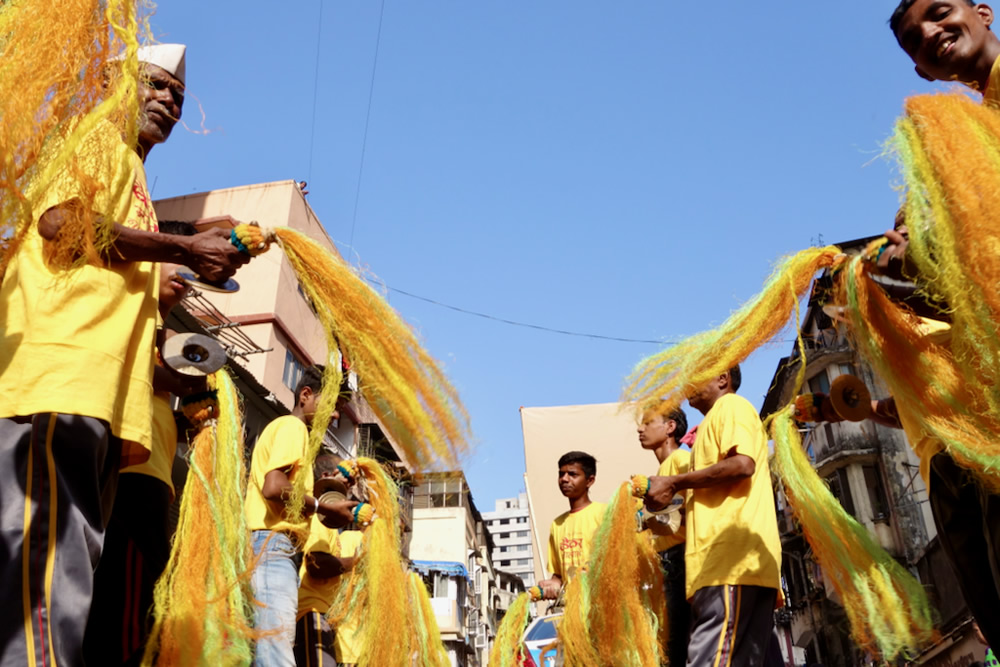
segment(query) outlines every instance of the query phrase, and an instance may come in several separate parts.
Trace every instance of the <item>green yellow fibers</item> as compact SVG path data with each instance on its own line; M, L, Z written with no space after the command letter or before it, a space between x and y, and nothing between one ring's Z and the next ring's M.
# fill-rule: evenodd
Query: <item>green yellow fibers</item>
M881 654L883 658L893 662L897 657L912 657L933 638L933 615L925 593L919 582L875 542L868 530L847 513L814 469L804 450L792 416L792 406L787 406L772 419L771 430L775 445L775 462L791 506L827 582L836 590L850 622L852 638L863 649Z
M98 252L110 246L112 227L98 222L109 219L131 196L132 181L126 178L128 171L107 163L109 159L124 160L120 154L113 156L77 153L85 139L108 123L132 149L137 143L139 114L137 84L139 77L137 54L140 33L149 34L139 10L146 4L125 0L67 0L59 2L26 1L0 3L0 250L0 275L32 221L32 208L57 180L72 176L80 183L77 206L68 218L59 237L49 248L57 258L81 257L96 260ZM110 59L124 53L123 61L109 64Z
M528 623L531 601L531 596L527 593L521 593L514 601L507 610L498 629L489 657L488 667L518 667L522 664L523 656L521 637Z
M414 625L415 635L411 643L416 647L414 653L414 663L425 667L449 667L451 663L446 649L442 641L440 631L430 599L427 587L421 577L416 572L409 572L408 579L410 590L410 601L415 621Z
M253 598L249 586L251 556L249 534L243 513L232 509L241 507L245 488L245 473L243 459L242 418L237 391L225 370L210 375L209 383L219 394L218 418L202 424L191 444L189 456L190 472L181 501L179 520L167 565L154 590L154 622L143 660L143 665L246 665L252 657L252 640L255 636L251 626Z
M299 232L286 228L273 230L326 331L329 350L340 349L362 382L361 389L394 442L402 448L408 464L418 471L438 466L454 467L468 440L468 418L456 392L437 363L421 345L414 332L376 291L361 278L340 258ZM336 392L323 392L313 430L323 433L336 402ZM340 369L332 369L337 364L327 364L328 371L339 376Z
M631 483L623 483L611 500L601 524L594 536L585 585L590 589L590 603L587 626L602 664L629 667L657 666L664 657L664 646L659 641L664 621L665 606L647 610L650 589L663 591L662 572L658 564L653 568L642 566L643 555L642 540L648 541L648 536L637 533Z
M414 627L417 620L411 605L410 588L401 551L401 524L397 485L381 464L371 458L358 458L357 463L360 492L375 509L377 517L364 531L359 559L340 589L341 602L330 615L334 625L348 616L358 615L359 623L357 634L362 666L401 665L410 664L410 656L418 649L413 640L420 632ZM386 641L386 628L393 628L397 641Z
M592 640L587 621L591 607L590 590L588 584L589 572L580 572L565 585L564 598L564 612L561 620L556 627L560 651L566 667L591 667L602 663Z
M829 246L804 250L784 259L775 269L761 292L735 312L719 327L690 337L641 361L627 379L623 399L644 407L655 404L658 412L665 413L680 406L688 394L743 361L753 352L785 329L798 302L807 293L816 272L833 266L839 261L840 249Z
M991 408L989 395L993 390L982 375L970 375L973 366L960 364L953 353L954 338L965 335L952 326L950 338L928 335L925 322L906 307L893 302L869 276L871 265L856 257L841 274L837 286L837 300L845 304L849 330L860 352L875 368L893 396L904 422L911 443L916 444L926 437L936 438L959 463L973 472L990 488L1000 489L1000 444L995 436L1000 430L1000 416Z

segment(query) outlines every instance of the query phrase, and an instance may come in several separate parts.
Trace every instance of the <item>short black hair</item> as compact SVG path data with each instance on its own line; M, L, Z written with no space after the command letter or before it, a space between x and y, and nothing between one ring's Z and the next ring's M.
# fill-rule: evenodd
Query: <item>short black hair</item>
M340 456L328 451L321 451L317 456L314 465L314 477L318 479L325 473L335 474L337 471L337 467L344 459Z
M580 465L584 473L588 477L596 476L596 459L591 455L581 451L570 451L561 456L558 462L558 468L575 463Z
M675 422L675 429L673 434L674 440L679 441L688 432L688 424L686 414L679 408L677 408L668 413L664 418L666 420L671 420Z
M741 385L741 370L739 365L737 364L729 370L730 382L730 387L735 394L739 389Z
M899 38L898 31L900 24L905 15L917 0L901 0L890 17L889 22L890 29L897 38ZM977 3L972 0L965 0L969 6L975 6Z
M318 393L322 390L323 382L323 375L326 368L322 365L313 365L305 370L295 389L295 405L298 405L303 390L308 387L314 393Z
M173 220L158 221L158 229L160 233L172 235L185 236L191 236L196 235L198 231L194 224L190 222Z

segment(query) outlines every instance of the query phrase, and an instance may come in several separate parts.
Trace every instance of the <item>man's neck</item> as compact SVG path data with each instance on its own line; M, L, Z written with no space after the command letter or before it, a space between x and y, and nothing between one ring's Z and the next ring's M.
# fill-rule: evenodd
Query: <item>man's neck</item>
M310 424L306 417L304 412L301 407L297 405L291 410L291 415L299 419L304 422L308 427Z
M653 451L657 458L659 463L663 463L670 455L680 447L679 443L672 437L668 437L666 441L655 449Z
M989 85L993 66L1000 55L1000 40L993 39L983 49L982 54L976 63L975 70L969 78L973 80L967 83L970 87L974 87L981 93L985 94Z
M576 512L585 508L591 504L591 501L589 497L589 493L585 493L584 495L574 499L570 499L570 512Z
M723 397L731 393L733 393L727 390L706 401L703 405L702 405L697 408L703 415L707 415L718 401Z

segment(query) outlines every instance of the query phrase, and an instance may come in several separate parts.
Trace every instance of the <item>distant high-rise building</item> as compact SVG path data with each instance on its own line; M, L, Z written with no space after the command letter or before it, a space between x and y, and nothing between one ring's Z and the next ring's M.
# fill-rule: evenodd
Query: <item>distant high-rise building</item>
M482 514L487 529L493 537L494 547L492 558L495 567L499 570L519 576L523 581L526 588L535 584L532 543L527 494L522 492L517 497L495 500L495 511Z

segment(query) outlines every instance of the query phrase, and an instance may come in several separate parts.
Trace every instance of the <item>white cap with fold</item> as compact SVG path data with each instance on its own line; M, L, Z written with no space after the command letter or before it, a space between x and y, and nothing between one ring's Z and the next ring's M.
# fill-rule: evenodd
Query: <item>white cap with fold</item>
M184 84L185 77L185 59L186 45L180 44L157 44L139 47L138 52L138 61L158 66L172 75Z

